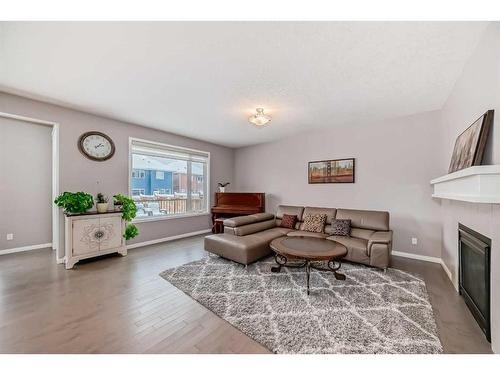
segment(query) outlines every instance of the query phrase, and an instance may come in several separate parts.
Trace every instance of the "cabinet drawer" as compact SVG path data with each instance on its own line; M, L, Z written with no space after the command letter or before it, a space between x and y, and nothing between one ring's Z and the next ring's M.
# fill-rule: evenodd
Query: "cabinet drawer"
M100 231L102 232L102 236L100 240L100 250L103 251L107 250L121 246L122 242L122 230L121 226L122 224L122 220L120 216L114 216L112 217L102 217L100 220Z
M100 226L100 219L86 219L84 220L74 220L73 223L72 251L74 255L81 255L91 253L97 253L99 250L99 241L98 234Z

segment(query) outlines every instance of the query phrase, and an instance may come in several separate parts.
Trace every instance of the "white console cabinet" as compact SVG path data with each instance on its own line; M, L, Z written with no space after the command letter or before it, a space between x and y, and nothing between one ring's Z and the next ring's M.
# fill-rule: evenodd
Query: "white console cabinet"
M125 229L125 223L121 216L122 212L110 212L101 214L90 212L79 215L66 215L65 220L65 265L66 269L70 269L80 260L116 252L124 256L128 254L123 234Z

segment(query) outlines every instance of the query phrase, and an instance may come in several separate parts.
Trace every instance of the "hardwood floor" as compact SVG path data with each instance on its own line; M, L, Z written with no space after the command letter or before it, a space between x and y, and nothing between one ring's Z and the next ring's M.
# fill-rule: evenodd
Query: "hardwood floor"
M400 269L419 274L424 278L433 309L440 337L445 353L492 353L490 344L477 324L462 298L455 290L451 282L440 264L426 262L398 257L393 257L392 266Z
M61 264L56 266L51 249L0 256L0 352L5 353L269 353L267 349L245 335L158 276L161 271L200 258L204 255L202 235L172 242L131 250L127 257L111 256L95 261L80 262L71 270L65 270ZM475 322L439 265L395 257L394 266L423 275L426 281L445 352L452 353L490 353L490 347Z

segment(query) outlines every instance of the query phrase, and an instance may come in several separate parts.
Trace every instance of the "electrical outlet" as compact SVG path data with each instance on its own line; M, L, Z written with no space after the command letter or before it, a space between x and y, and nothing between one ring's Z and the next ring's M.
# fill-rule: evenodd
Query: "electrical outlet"
M14 238L14 237L13 233L10 233L6 235L6 239L9 240L13 240Z
M412 237L411 241L412 245L417 245L418 243L418 239L416 237Z

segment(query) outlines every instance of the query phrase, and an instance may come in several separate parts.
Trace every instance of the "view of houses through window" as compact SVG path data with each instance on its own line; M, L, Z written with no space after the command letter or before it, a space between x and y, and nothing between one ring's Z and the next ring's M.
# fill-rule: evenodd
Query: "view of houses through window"
M144 141L132 140L131 147L131 155L130 192L137 205L137 218L145 218L172 215L177 215L208 212L208 204L207 197L208 153L200 151L190 150Z

